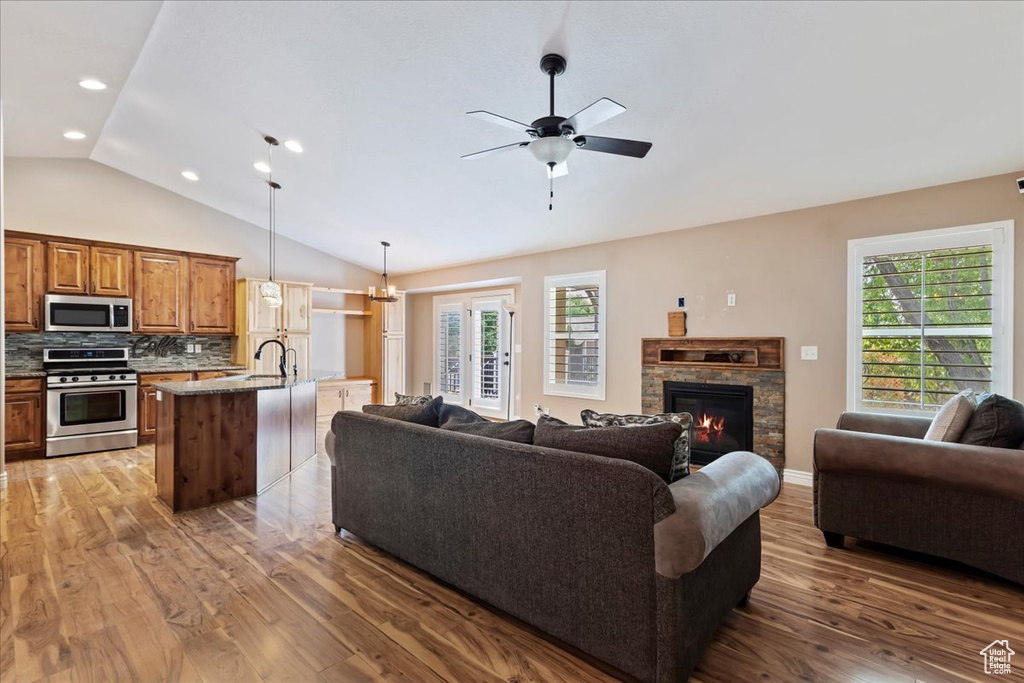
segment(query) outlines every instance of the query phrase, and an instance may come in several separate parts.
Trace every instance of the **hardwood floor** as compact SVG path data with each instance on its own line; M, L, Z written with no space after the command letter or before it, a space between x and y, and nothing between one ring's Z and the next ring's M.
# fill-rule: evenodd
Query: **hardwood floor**
M536 631L469 599L350 536L335 536L330 519L329 463L322 454L261 496L173 516L155 497L152 448L11 464L0 527L0 676L4 683L39 681L541 681L612 681L614 677L540 636ZM811 524L810 489L788 486L780 498L764 512L764 571L747 608L734 611L718 632L694 678L700 681L971 681L985 679L979 650L995 639L1007 639L1019 652L1024 645L1024 590L987 576L863 544L846 551L828 550Z

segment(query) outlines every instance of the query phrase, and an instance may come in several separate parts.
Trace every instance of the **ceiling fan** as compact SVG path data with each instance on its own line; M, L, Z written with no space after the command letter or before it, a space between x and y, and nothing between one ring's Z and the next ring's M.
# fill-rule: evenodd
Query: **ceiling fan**
M495 153L527 146L537 160L546 165L549 179L567 175L568 171L566 160L571 152L576 149L643 158L652 147L652 143L625 139L601 137L581 134L585 131L625 111L625 107L607 98L602 98L568 118L555 115L555 77L565 72L567 63L563 56L556 54L547 54L541 59L540 66L542 72L548 75L550 86L550 114L527 124L485 111L471 111L466 113L472 117L526 133L532 139L461 156L462 159L475 159ZM553 197L553 185L549 196Z

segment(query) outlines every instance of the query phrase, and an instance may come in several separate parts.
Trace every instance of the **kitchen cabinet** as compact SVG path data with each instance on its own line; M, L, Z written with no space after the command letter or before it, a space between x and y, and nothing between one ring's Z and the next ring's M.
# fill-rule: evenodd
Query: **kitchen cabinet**
M234 333L235 313L234 283L235 277L235 263L231 261L203 258L192 258L189 263L190 281L190 331L195 334L230 334Z
M233 362L247 367L250 372L262 374L276 374L280 348L267 346L259 362L253 358L258 346L269 339L279 339L287 347L295 350L288 362L289 373L296 360L300 374L310 372L312 337L312 285L308 283L281 282L283 303L281 307L269 308L258 292L265 279L240 279L236 286L236 338L233 344Z
M365 327L365 346L367 361L367 373L377 382L379 393L378 399L381 403L390 404L394 401L394 393L406 393L405 378L406 374L405 327L405 292L397 292L398 301L391 303L372 303L372 313L369 323Z
M89 253L90 293L97 296L120 297L131 297L132 253L129 249L101 246L92 246Z
M316 423L317 386L315 382L312 382L291 387L290 424L290 472L317 454Z
M138 434L140 438L148 438L156 435L157 425L157 391L152 385L157 383L190 381L194 376L190 371L180 373L152 373L140 374L139 379L138 402Z
M45 396L42 379L13 379L5 381L5 439L4 444L5 452L9 454L31 454L43 451L45 443Z
M135 319L134 332L138 334L184 334L187 329L189 280L188 275L188 258L182 255L168 253L137 251L134 255L134 291L133 302Z
M90 258L89 247L85 245L59 242L48 242L46 251L47 267L47 292L59 294L89 294L90 279L89 274Z
M44 246L41 241L8 236L5 240L4 248L5 266L5 332L37 332L42 330L41 319L44 281Z
M321 380L317 385L317 397L316 416L322 418L331 418L338 412L343 410L360 411L363 406L374 402L374 390L375 386L371 378L352 378L344 379Z

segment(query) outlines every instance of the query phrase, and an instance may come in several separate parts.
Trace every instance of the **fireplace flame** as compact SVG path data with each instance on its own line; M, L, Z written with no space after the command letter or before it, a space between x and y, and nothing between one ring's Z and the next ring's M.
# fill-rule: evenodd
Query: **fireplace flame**
M721 439L724 430L725 422L725 418L703 413L697 421L695 433L697 443L707 443L716 442Z

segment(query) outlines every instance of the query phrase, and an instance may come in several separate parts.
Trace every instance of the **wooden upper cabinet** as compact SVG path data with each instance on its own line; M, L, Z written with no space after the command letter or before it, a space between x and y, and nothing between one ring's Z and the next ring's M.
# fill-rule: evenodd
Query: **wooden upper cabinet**
M44 244L40 241L10 237L5 240L5 332L27 332L42 331L41 319L44 284Z
M163 334L186 333L188 329L189 273L187 256L156 252L136 251L134 255L133 300L135 322L133 331L139 334Z
M90 293L98 296L121 297L127 297L131 295L131 284L132 256L130 250L112 247L103 247L95 246L90 248Z
M47 292L59 294L89 294L89 247L81 244L54 242L47 242Z
M234 295L235 265L233 261L198 258L193 257L190 261L190 331L196 334L232 334L234 330Z
M282 296L283 328L285 333L310 334L312 327L312 289L311 285L284 283L282 287Z

